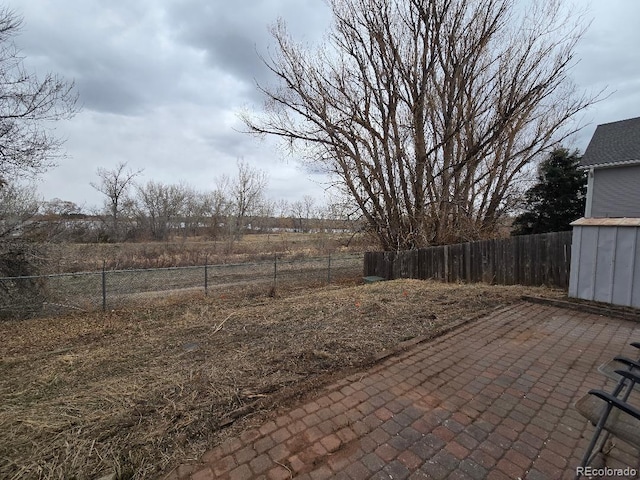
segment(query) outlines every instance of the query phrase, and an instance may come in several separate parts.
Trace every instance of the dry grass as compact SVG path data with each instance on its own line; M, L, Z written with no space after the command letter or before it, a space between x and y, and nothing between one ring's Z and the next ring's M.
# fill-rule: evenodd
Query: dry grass
M371 363L373 355L416 336L432 335L447 324L518 300L524 294L562 297L562 292L531 288L478 285L450 285L412 280L401 280L362 286L327 287L303 292L279 292L279 297L230 291L212 298L195 297L188 302L156 304L134 310L0 323L0 477L7 479L30 478L64 478L93 479L105 471L116 471L120 478L149 479L177 464L194 460L229 434L262 421L275 410L339 376ZM257 406L232 425L223 427L225 418L245 405Z
M371 243L371 238L364 235L317 233L272 233L247 235L236 241L227 240L215 241L200 239L178 239L166 242L148 242L105 244L75 244L71 243L49 244L46 249L45 255L47 259L46 273L63 273L100 270L105 263L107 269L128 269L168 267L250 262L272 259L274 254L284 257L308 256L323 256L328 254L362 252L366 250L374 250L378 247Z

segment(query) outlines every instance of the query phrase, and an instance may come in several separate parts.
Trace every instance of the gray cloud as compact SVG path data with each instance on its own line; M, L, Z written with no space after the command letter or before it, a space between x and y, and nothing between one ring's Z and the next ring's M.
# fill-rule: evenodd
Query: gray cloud
M168 183L181 180L199 189L211 188L219 174L233 174L238 157L270 173L272 195L293 200L309 193L322 195L323 176L308 168L301 167L295 156L284 161L275 139L261 141L237 131L241 126L236 112L261 105L261 97L253 82L269 83L273 80L257 54L267 55L272 44L268 26L282 17L296 40L313 44L321 39L328 22L328 8L323 0L238 0L231 2L204 0L55 0L6 0L6 4L24 17L24 29L16 41L26 59L26 67L41 73L54 72L76 80L84 109L74 120L57 124L57 133L66 139L67 158L44 177L39 189L46 198L59 197L93 206L102 202L99 194L89 187L98 166L110 168L120 161L129 161L133 168L144 168L144 181L152 179ZM583 150L597 124L640 115L640 50L640 32L635 24L640 16L640 3L635 0L612 0L592 3L593 23L576 53L582 59L573 71L578 89L597 91L606 86L612 95L590 109L583 119L591 124L575 137L575 146Z
M577 56L580 60L574 70L574 78L579 88L592 93L604 91L603 100L592 107L585 115L585 121L590 122L576 138L576 147L584 151L597 125L614 121L640 116L640 52L636 47L640 42L640 32L637 27L637 20L640 16L640 2L632 0L612 0L605 2L592 2L587 13L587 18L592 21L588 30L576 49Z

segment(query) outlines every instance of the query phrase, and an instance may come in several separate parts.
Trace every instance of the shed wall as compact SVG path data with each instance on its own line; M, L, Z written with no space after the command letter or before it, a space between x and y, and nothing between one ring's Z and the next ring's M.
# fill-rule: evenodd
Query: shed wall
M611 168L599 168L594 170L593 187L593 195L590 216L595 217L640 217L640 165Z
M584 299L640 308L640 227L602 226L574 226L573 235L569 296Z

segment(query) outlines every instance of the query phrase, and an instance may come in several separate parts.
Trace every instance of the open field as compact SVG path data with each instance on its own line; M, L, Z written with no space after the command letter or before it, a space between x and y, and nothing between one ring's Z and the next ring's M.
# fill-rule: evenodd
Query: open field
M227 239L218 241L186 239L178 239L168 242L146 242L103 244L75 244L71 243L49 244L44 248L43 255L47 260L42 274L52 274L101 270L104 264L107 270L173 267L211 264L222 264L265 261L272 259L274 255L285 258L324 256L331 254L362 252L376 249L370 238L364 235L321 233L272 233L244 235L239 241Z
M433 335L448 324L519 300L522 294L562 297L564 292L535 288L448 284L411 280L400 280L369 285L346 285L294 291L279 290L277 297L235 289L208 296L195 295L187 302L166 300L124 311L0 322L0 478L94 479L104 472L118 472L119 478L150 479L178 464L195 459L226 436L262 422L277 409L317 389L329 381L370 364L374 355L416 336Z

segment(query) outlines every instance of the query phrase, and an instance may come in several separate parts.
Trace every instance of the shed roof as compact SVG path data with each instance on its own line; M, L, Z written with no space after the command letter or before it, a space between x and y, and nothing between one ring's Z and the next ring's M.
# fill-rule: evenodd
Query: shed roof
M624 165L640 163L640 117L598 125L594 134L581 160L582 167L602 167L618 165Z
M571 226L596 226L619 227L640 227L640 218L581 218L571 223Z

